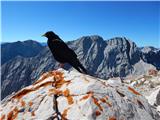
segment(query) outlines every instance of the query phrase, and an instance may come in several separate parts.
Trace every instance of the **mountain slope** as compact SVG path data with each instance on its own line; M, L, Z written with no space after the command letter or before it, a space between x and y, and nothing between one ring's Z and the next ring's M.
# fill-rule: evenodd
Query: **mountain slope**
M6 98L2 102L2 107L0 110L2 114L1 119L25 119L30 120L30 119L34 120L41 119L46 120L53 119L55 115L59 112L60 119L65 120L69 119L70 120L79 120L79 118L85 120L105 120L103 119L112 120L128 119L133 120L158 120L160 117L156 111L149 105L147 101L143 96L143 95L138 92L129 86L124 84L110 83L104 80L99 79L86 75L81 74L76 72L71 72L65 71L61 69L61 70L54 71L48 72L42 75L39 80L34 83L33 84ZM58 102L55 106L55 99ZM56 105L59 107L56 110ZM55 98L55 96L56 95L59 97Z
M141 49L142 53L142 57L144 61L153 65L158 69L160 70L160 59L159 61L160 57L160 49L159 49L152 47L144 47Z
M12 43L7 43L1 44L1 64L3 64L12 59L16 57L16 56L29 57L33 57L37 55L43 48L43 46L39 43L35 41L31 40L26 40L28 41L20 42L20 41Z

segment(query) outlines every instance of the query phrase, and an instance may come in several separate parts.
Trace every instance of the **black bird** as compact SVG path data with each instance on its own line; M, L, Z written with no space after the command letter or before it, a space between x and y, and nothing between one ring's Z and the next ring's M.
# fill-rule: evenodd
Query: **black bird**
M55 60L57 60L62 65L66 63L68 63L72 66L77 70L82 73L88 74L87 73L87 71L82 65L79 61L75 52L67 46L63 40L57 35L53 32L51 31L46 32L44 35L41 36L44 36L48 38L48 39L47 43L51 51L53 56L54 56Z

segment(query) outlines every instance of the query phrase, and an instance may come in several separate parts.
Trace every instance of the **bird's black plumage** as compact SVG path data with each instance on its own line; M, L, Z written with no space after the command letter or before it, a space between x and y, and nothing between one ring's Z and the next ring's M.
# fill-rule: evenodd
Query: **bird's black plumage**
M43 36L47 37L48 39L47 43L52 53L52 54L57 61L64 64L64 63L68 63L80 72L83 73L87 73L86 69L85 69L79 61L75 52L66 45L65 42L62 41L59 36L54 33L55 32L50 31L48 32L46 32Z

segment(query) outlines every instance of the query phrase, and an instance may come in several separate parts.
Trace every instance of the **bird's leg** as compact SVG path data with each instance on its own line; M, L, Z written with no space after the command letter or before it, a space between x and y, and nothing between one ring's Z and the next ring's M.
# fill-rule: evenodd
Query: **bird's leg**
M58 66L59 68L63 68L64 66L63 62L62 64L61 62Z

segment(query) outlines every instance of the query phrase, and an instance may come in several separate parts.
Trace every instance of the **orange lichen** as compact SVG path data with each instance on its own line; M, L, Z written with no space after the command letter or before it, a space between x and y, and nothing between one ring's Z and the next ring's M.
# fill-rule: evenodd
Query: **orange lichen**
M33 91L32 89L23 89L23 90L19 92L14 96L11 98L18 99L19 99L25 95Z
M116 120L116 119L113 115L111 118L110 116L108 120Z
M63 94L67 99L69 105L70 105L74 103L73 98L70 94L70 93L69 89L66 89L63 93Z
M67 117L67 113L70 108L68 108L64 110L62 114L62 120L67 120L66 117Z
M101 115L101 112L97 110L95 113L97 117L98 116Z
M63 94L65 97L69 96L70 91L68 90L70 89L66 89L63 93Z
M44 87L52 84L52 82L50 81L47 82L37 86L34 88L28 89L24 89L16 94L16 96L15 94L12 98L20 100L18 99L20 99L27 94L29 94L29 93L34 91L40 88L40 87Z
M63 73L58 71L54 71L53 70L52 75L62 78L63 77Z
M37 86L34 88L33 87L33 91L34 91L42 87L49 86L47 85L52 85L53 82L51 81L47 81L49 82L46 82Z
M56 95L62 95L63 94L62 91L54 88L53 89L49 89L49 95L55 94Z
M58 80L54 81L55 87L57 88L61 88L63 86L61 85L67 84L68 85L71 81L70 80L66 81L63 79Z
M74 103L72 96L68 96L67 98L69 106L70 105Z
M84 96L79 100L81 101L89 98L90 96L90 94L88 94Z
M99 103L98 104L98 99L93 96L92 97L93 101L95 104L96 105L97 105L101 112L102 110L103 112L103 109Z
M14 115L13 118L14 120L17 116L19 112L18 108L16 106L13 111L14 111Z
M34 83L32 84L34 85L41 82L47 78L50 77L54 77L56 79L56 83L59 85L57 87L61 86L61 85L64 81L63 73L58 71L50 71L52 72L45 73L43 74L41 79L40 79ZM65 81L69 84L70 81Z
M110 103L107 101L108 100L108 96L106 101L106 99L105 98L101 98L100 101L107 104L109 107L112 107L111 103Z
M94 92L92 91L88 91L87 94L89 94L93 95Z
M17 117L18 113L18 111L19 111L17 107L16 107L10 112L9 112L7 116L7 120L13 120Z
M72 82L70 80L66 81L64 80L63 73L58 71L54 71L55 72L52 72L53 77L54 75L54 82L53 83L55 88L60 88L63 87L61 86L65 84L68 85Z
M26 101L21 100L21 106L24 107L26 103L24 102Z
M33 110L31 113L32 116L35 116L35 112Z
M71 83L71 80L69 80L65 82L67 86Z
M133 93L137 95L141 95L141 94L132 88L130 87L128 87L128 91L129 90Z
M106 100L106 104L110 107L112 107L112 104L107 101Z
M7 120L14 120L12 119L13 113L13 111L10 111L7 116Z
M103 98L101 98L100 101L103 101L101 102L106 103L106 100Z
M33 104L33 102L31 100L29 103L30 108Z
M0 117L0 120L4 120L5 119L5 115L2 115L1 119Z
M55 84L55 88L61 88L62 86L65 82L63 79L59 79L61 80L58 80L54 82Z
M51 72L53 71L49 72L46 74L44 74L42 78L34 83L33 85L34 85L41 82L48 77L49 77L53 76L55 80L56 81L51 82L53 81L49 81L36 86L37 87L34 87L30 89L24 89L16 94L16 95L11 98L19 99L18 100L24 96L25 95L42 87L43 87L54 84L55 86L55 88L60 88L63 84L67 84L67 85L71 82L70 80L66 81L64 80L63 73L61 72L55 71ZM55 94L61 94L63 93L59 91L55 91L58 92ZM53 92L52 90L51 92Z
M41 79L38 80L34 83L32 84L34 85L41 82L47 78L53 76L52 74L52 70L51 72L45 73L43 74Z

